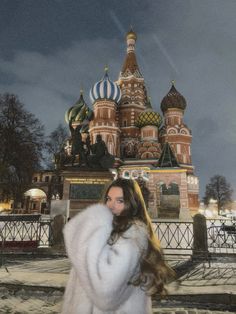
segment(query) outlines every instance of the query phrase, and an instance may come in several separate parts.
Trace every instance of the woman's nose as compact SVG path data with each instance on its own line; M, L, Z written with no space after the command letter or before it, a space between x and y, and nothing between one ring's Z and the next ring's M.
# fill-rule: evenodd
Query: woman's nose
M108 206L110 209L114 209L115 203L115 202L110 200Z

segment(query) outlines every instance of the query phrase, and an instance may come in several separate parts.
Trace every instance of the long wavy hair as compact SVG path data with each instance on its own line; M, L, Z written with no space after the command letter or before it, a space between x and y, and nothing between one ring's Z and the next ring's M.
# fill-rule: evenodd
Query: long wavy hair
M163 253L158 239L153 230L151 220L147 211L140 187L136 181L120 178L116 179L118 180L113 181L106 191L104 199L104 203L106 203L108 194L112 187L117 187L122 188L124 200L124 209L120 215L113 218L113 227L108 243L110 245L114 244L123 233L130 228L132 224L139 222L145 223L148 233L148 243L146 251L141 255L140 262L140 270L137 276L130 278L128 283L135 286L139 286L149 295L157 293L161 295L168 294L165 285L171 278L174 278L175 274L165 261Z

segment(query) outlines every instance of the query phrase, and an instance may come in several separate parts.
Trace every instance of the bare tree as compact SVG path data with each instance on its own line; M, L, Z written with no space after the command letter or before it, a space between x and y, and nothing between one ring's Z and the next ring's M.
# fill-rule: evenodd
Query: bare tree
M232 198L233 190L231 187L230 183L228 183L225 177L220 175L216 175L211 178L210 179L210 183L206 185L205 195L203 199L205 205L209 204L210 199L213 199L217 201L218 213L219 215L220 211L220 210L224 209L225 206L231 202L232 202Z
M50 168L54 168L54 163L55 165L57 156L61 156L59 154L64 152L64 144L69 135L67 129L60 122L59 124L55 130L51 132L47 139L46 144L46 150L47 156L46 158L47 162L47 166Z
M58 194L60 198L62 197L63 185L60 179L61 171L63 167L63 159L65 158L64 145L67 138L68 140L68 132L66 128L60 123L54 131L52 131L48 137L46 144L46 148L47 158L46 156L47 164L48 168L52 168L54 172L54 179L49 183L48 202L50 205L52 195L54 195Z
M13 199L15 205L22 200L23 193L30 186L33 173L39 168L42 157L42 151L44 140L43 126L35 116L26 110L15 95L5 94L0 96L0 141L1 145L0 156L0 200L6 200Z

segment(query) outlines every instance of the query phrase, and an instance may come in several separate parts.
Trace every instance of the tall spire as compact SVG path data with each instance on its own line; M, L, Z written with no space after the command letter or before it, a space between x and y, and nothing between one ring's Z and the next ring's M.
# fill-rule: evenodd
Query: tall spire
M122 68L121 75L122 76L126 77L132 75L133 75L136 77L142 77L142 75L140 72L137 62L135 52L135 45L137 38L137 36L135 32L131 28L129 32L126 34L127 50L127 54Z
M136 34L132 29L132 27L129 32L126 34L127 48L127 53L129 53L134 52L135 48L135 44L137 39L137 35Z

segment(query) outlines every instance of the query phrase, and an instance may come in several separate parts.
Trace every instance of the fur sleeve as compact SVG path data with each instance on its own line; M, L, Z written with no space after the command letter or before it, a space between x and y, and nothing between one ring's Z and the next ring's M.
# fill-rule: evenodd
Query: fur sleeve
M76 267L78 263L78 259L80 259L83 252L83 248L87 246L89 239L94 233L98 229L103 230L103 243L107 240L111 232L112 228L112 222L113 216L110 211L105 205L101 204L96 204L89 207L71 219L65 226L64 230L63 230L66 249L68 255L73 265Z
M99 239L100 239L101 230L98 229L90 239L86 254L86 261L88 269L88 273L90 278L91 288L94 294L94 302L101 310L108 311L117 308L128 299L134 288L132 285L128 285L128 282L135 273L137 272L141 255L146 248L147 244L147 230L140 226L133 225L114 245L110 246L101 244Z

